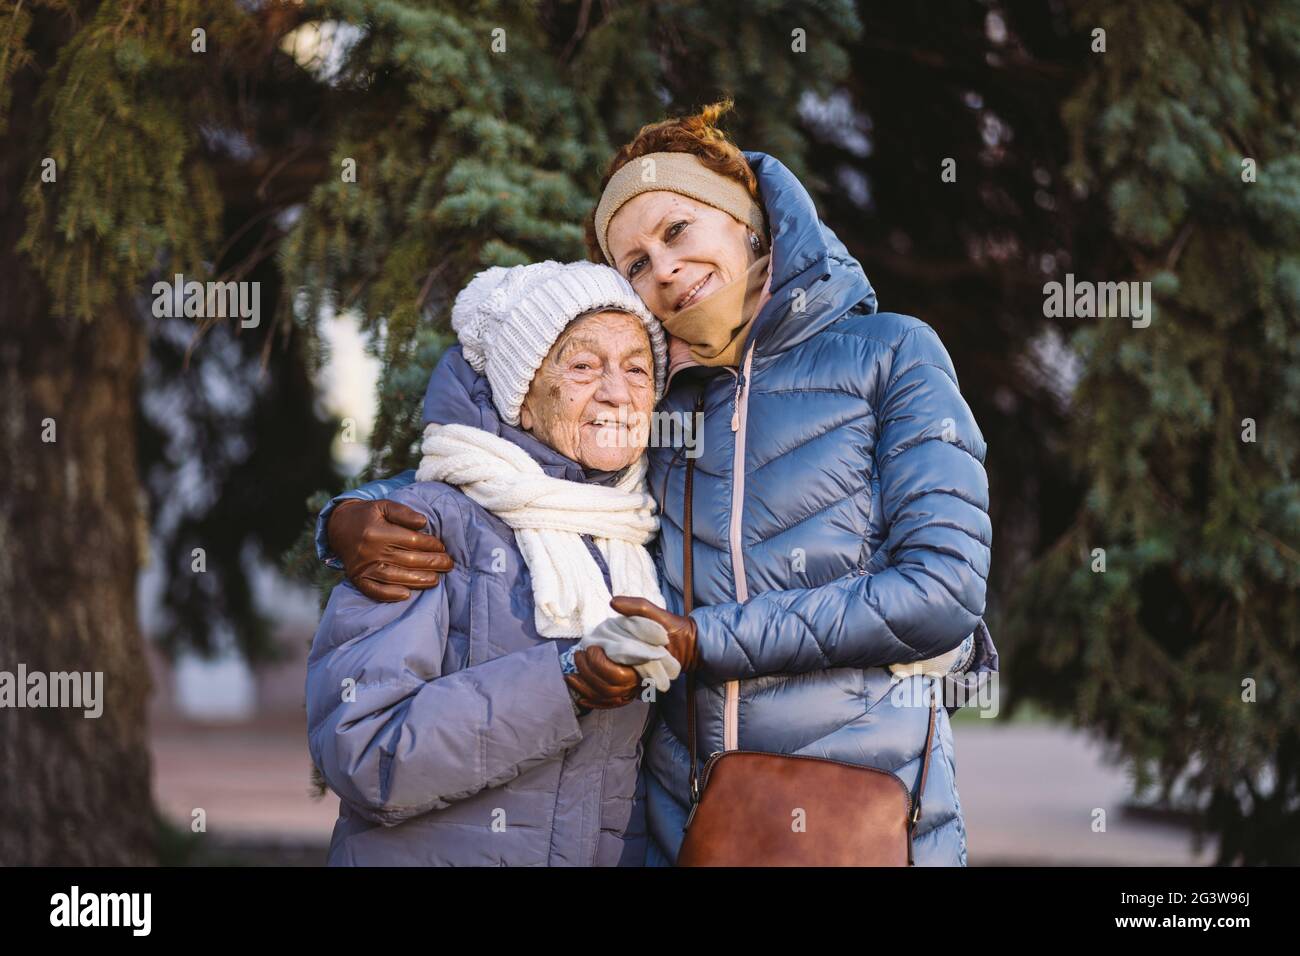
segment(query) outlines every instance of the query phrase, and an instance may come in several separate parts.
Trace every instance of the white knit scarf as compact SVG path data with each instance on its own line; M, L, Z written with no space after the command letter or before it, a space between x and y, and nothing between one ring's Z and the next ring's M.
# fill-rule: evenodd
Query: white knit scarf
M664 607L654 562L644 545L654 538L659 526L653 498L646 492L644 454L622 473L613 487L569 481L548 476L526 451L509 441L472 426L429 424L426 429L417 481L442 481L455 487L511 527L530 573L535 607L535 626L540 635L551 638L581 638L602 621L617 615L609 606L611 595L598 565L579 535L590 534L605 559L615 593L646 598Z

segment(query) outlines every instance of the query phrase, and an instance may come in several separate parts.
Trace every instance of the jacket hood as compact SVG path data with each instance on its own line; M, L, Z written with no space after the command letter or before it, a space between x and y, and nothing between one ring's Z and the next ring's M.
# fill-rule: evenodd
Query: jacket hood
M752 327L748 344L754 344L757 355L783 352L816 334L859 303L866 312L874 313L877 308L876 294L862 268L830 228L821 221L811 195L789 169L772 155L748 150L743 154L756 175L772 239L771 296ZM798 290L803 290L803 308L797 311L791 307Z
M457 344L448 348L430 376L423 407L423 424L459 424L477 428L506 439L523 449L552 477L578 482L613 485L620 471L589 470L540 441L529 433L502 420L494 404L491 389L486 377L474 371L464 357L461 345Z

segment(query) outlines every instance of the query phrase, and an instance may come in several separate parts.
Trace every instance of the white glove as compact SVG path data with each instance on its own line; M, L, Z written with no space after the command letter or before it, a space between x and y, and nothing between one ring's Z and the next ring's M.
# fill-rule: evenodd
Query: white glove
M649 678L654 684L658 692L663 693L667 691L673 678L680 672L680 665L672 655L666 653L663 658L635 666L634 668L642 678ZM672 669L669 673L669 662L671 662Z
M931 676L942 677L950 673L954 664L969 652L970 645L967 643L973 639L973 634L949 652L931 658L904 664L895 663L889 665L890 672L900 678L923 674Z
M667 633L662 626L646 618L617 615L602 622L580 641L576 649L583 650L596 645L614 662L632 667L644 678L650 678L661 693L669 689L670 682L680 674L680 664L667 649L668 641Z

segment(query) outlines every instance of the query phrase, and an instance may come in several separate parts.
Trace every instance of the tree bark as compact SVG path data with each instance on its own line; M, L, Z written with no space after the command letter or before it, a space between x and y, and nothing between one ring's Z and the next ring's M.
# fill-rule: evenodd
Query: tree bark
M154 829L145 716L150 683L134 595L142 532L135 446L135 389L142 345L140 332L124 313L103 316L67 335L43 311L43 296L24 281L25 293L0 302L0 326L9 331L0 349L0 399L6 412L0 455L7 464L0 476L0 670L36 672L102 672L102 715L86 718L85 709L4 707L0 718L0 865L123 865L149 862L153 854ZM53 421L55 442L42 441L45 420Z
M86 718L85 709L0 706L0 865L127 865L153 862L156 838L146 720L150 681L137 615L135 588L145 534L136 453L137 380L144 349L144 331L126 301L85 323L53 316L49 294L27 257L14 251L28 218L19 198L22 185L39 165L42 124L34 106L36 82L30 69L16 75L10 127L0 138L0 447L0 667L16 681L20 663L28 673L102 672L102 715Z

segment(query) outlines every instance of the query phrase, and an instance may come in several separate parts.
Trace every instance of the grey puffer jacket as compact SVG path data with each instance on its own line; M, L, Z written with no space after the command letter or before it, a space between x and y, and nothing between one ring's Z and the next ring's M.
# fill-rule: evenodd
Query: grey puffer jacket
M437 482L408 483L404 474L393 487L380 484L374 489L422 513L456 564L438 586L396 603L372 602L347 581L334 588L310 651L306 684L309 752L341 804L327 859L331 865L643 865L645 855L644 786L637 773L652 705L640 701L577 718L563 677L558 655L576 641L542 638L536 633L529 571L508 526L453 487ZM505 437L527 450L549 475L576 481L610 481L610 474L587 475L579 465L498 419L486 380L470 369L458 346L449 350L430 379L425 420L472 425ZM588 540L588 546L609 579L598 549Z

